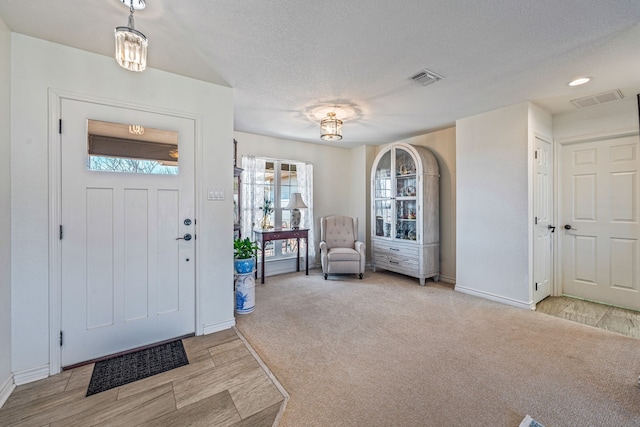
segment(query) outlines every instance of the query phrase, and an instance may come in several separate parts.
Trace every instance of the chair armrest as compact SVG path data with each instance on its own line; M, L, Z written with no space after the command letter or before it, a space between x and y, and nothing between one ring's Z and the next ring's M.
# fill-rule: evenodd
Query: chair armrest
M320 253L321 252L327 253L328 251L328 246L326 242L326 241L322 240L324 241L320 241L319 246Z
M355 250L362 254L363 256L365 253L366 247L365 243L360 241L356 241L355 244Z

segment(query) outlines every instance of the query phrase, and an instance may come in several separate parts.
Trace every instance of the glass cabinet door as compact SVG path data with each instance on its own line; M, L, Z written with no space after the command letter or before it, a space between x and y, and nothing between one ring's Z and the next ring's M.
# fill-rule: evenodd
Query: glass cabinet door
M391 152L386 152L379 161L376 168L374 180L374 198L375 236L390 237L392 232L391 228L392 208L393 210L392 199L393 195L392 190Z
M373 206L375 236L383 237L398 240L417 240L418 196L418 185L416 160L410 152L401 148L392 148L381 156L376 166L374 180L373 197L374 195Z
M394 230L396 239L405 240L416 240L417 234L417 184L416 165L415 160L411 154L403 149L397 148L395 151L395 177L396 181L395 194L395 211L396 217Z

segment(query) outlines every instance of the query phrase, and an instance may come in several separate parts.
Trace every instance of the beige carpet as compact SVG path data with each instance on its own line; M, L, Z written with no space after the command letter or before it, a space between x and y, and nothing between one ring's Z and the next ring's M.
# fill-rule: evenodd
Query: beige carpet
M640 390L637 385L640 368L640 340L593 328L543 314L515 308L456 292L451 285L430 283L422 288L415 279L391 273L365 273L364 281L352 276L336 276L324 281L319 270L311 270L309 277L299 273L268 277L265 285L257 285L255 313L237 316L237 326L289 393L290 400L279 425L286 426L517 426L527 413L546 426L640 426Z

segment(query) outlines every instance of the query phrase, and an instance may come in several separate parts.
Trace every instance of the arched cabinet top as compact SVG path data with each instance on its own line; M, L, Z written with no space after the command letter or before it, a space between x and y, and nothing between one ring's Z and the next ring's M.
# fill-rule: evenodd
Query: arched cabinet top
M377 155L373 163L375 165L379 164L382 157L386 154L400 149L410 153L414 160L417 169L416 173L420 175L424 175L439 176L439 167L436 159L433 153L427 147L408 144L399 142L399 143L390 144Z

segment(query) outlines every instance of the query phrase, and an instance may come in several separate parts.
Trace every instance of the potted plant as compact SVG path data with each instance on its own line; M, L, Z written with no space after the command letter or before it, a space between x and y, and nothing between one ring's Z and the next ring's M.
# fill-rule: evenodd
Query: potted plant
M264 202L262 207L263 217L263 218L261 222L261 228L265 230L271 228L270 225L269 216L274 210L272 201L266 198L265 197Z
M234 259L235 269L238 274L243 274L252 273L255 266L255 253L258 248L257 242L251 241L248 237L244 239L234 239Z
M255 282L253 276L255 261L254 255L258 247L256 242L252 242L249 238L243 239L234 239L234 262L237 275L235 283L235 313L244 314L252 312L255 308Z

